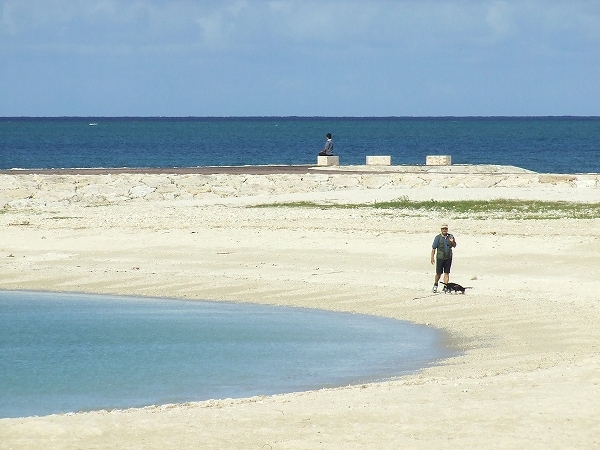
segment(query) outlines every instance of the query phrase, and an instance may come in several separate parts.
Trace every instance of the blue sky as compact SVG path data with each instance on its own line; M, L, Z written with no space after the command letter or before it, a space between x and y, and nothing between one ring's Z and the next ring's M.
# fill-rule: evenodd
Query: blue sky
M272 115L331 116L600 115L600 1L569 0L487 1L463 0L336 0L237 0L177 1L155 0L0 0L0 116L268 116Z

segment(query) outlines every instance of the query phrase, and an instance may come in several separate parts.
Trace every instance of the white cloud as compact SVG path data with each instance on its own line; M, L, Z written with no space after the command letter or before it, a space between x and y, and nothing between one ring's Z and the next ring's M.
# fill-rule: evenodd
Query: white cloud
M370 2L354 0L230 0L197 2L189 0L174 1L146 0L5 0L1 3L0 39L6 41L8 35L13 45L44 43L55 40L67 44L114 42L142 46L166 44L219 49L246 48L249 42L253 48L281 45L299 46L319 44L336 47L369 46L423 48L455 44L466 45L493 45L504 40L533 38L537 40L557 33L577 36L581 39L597 40L600 36L600 5L597 1L509 0L478 1L460 0L375 0Z
M209 12L201 10L195 11L196 18L192 20L198 24L201 30L202 42L208 47L214 49L225 48L233 42L236 32L243 13L246 13L249 8L247 1L235 1L227 4L222 7Z
M493 34L499 38L510 36L515 33L515 25L513 15L515 12L515 7L511 5L508 1L497 1L490 4L487 11L486 22L490 27Z
M34 105L45 91L35 86L61 86L68 93L77 82L85 94L91 77L101 84L114 103L123 102L133 91L149 105L156 92L164 92L166 82L180 100L172 102L172 111L179 111L182 103L188 102L188 114L205 104L222 113L317 113L326 95L353 114L431 113L436 114L474 112L473 105L481 105L476 113L506 113L531 111L531 105L545 101L545 92L551 92L566 105L591 104L585 111L597 111L598 86L597 73L600 68L600 2L596 0L156 0L0 0L0 78L0 85L18 107L26 95ZM271 107L259 111L255 105L270 102ZM153 113L162 114L163 103ZM103 96L98 102L112 103ZM575 110L558 108L554 112Z

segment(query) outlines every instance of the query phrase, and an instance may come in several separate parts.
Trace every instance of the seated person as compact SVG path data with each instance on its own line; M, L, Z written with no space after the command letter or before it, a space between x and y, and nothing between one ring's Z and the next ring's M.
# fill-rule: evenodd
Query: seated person
M329 132L326 136L327 140L324 149L317 155L322 156L333 156L333 145L332 136Z

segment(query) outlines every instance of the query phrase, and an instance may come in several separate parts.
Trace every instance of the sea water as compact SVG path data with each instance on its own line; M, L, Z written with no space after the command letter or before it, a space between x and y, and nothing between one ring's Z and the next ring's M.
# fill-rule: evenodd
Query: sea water
M276 394L381 380L413 372L452 354L443 344L443 334L434 329L387 318L298 308L264 306L245 304L88 295L0 291L0 418L103 409L138 407L147 405Z
M341 165L365 164L366 155L390 155L394 165L424 164L427 155L451 155L453 164L489 164L512 165L538 172L555 173L600 173L600 117L420 117L348 118L322 117L126 118L99 117L95 118L0 118L0 169L26 168L173 167L315 164L318 151L324 147L326 133L332 133L335 146L334 153L340 156Z

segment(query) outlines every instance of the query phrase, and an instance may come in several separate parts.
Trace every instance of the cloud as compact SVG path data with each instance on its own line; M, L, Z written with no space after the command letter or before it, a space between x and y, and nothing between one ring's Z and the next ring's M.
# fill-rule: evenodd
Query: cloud
M559 58L573 54L597 54L600 48L600 2L588 0L559 1L555 0L372 0L367 2L360 0L174 0L0 0L0 51L87 54L95 53L125 55L137 53L162 55L185 54L199 57L215 55L268 59L283 58L287 55L302 57L319 52L330 55L378 53L392 58L419 59L424 57L473 61L513 55L517 58Z
M490 4L487 9L486 22L488 24L493 35L500 39L514 35L516 31L516 26L514 18L514 14L516 13L516 8L506 1L498 1Z
M22 46L50 43L75 46L83 43L105 49L112 44L161 49L172 48L219 51L248 50L275 48L282 45L296 47L319 44L332 49L362 46L412 49L419 52L423 49L456 45L491 46L510 40L522 43L529 40L550 39L557 34L570 36L581 42L600 40L600 4L595 1L512 0L484 1L454 0L374 0L368 2L355 0L235 0L209 1L109 0L94 1L74 0L5 0L1 2L0 41L3 45Z
M352 0L305 0L234 0L212 1L105 0L99 1L66 0L3 0L1 4L0 34L33 41L45 39L73 41L82 37L88 41L99 42L110 34L112 40L133 45L165 39L178 40L183 43L193 37L195 43L243 45L246 40L262 42L269 38L300 44L318 42L329 44L353 44L361 43L394 45L397 39L418 39L426 42L441 41L450 36L454 40L469 42L486 38L491 42L532 33L578 32L583 38L597 39L599 35L600 6L595 2L581 0L562 2L552 0L504 1L375 0L368 2ZM190 37L189 30L194 30L195 35Z
M596 74L600 68L600 2L594 0L147 0L0 0L0 110L12 98L12 111L21 111L25 96L35 108L44 92L64 92L70 100L63 100L65 110L81 102L81 111L89 111L96 103L124 105L119 113L143 114L135 105L154 105L154 113L163 114L170 103L170 111L205 114L417 114L510 113L533 110L533 105L546 104L545 111L597 111L599 87ZM105 94L93 99L87 90L91 79Z

